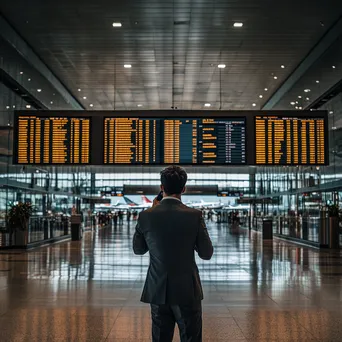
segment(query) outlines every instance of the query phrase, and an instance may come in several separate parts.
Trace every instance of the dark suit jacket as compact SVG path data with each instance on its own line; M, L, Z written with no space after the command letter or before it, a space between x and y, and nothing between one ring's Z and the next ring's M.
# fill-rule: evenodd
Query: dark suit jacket
M157 304L188 304L203 299L203 294L198 270L194 256L195 249L202 259L209 260L213 253L213 247L200 211L188 207L175 199L166 198L158 205L140 213L133 240L133 253L142 255L150 251L150 263L141 299L142 302Z

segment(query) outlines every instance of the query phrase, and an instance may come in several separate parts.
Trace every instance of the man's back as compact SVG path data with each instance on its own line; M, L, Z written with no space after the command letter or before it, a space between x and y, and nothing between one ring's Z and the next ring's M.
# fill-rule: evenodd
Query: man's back
M188 304L203 299L203 295L199 276L194 256L194 250L197 250L200 257L207 260L211 258L213 251L212 245L203 221L202 215L200 211L187 207L178 200L174 198L165 198L160 204L140 214L133 243L134 252L137 254L144 254L148 250L150 253L150 264L141 300L144 302L156 304Z

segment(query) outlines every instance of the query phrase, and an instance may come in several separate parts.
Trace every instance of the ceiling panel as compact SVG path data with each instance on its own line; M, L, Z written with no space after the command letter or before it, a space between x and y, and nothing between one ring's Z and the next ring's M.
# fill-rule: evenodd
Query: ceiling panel
M281 1L260 0L188 1L152 1L148 0L114 1L105 0L91 1L59 0L61 1L19 0L1 2L0 10L3 14L72 93L88 109L91 102L95 109L135 109L141 104L140 109L167 109L173 105L183 109L203 109L204 103L212 103L212 110L220 107L220 88L222 91L222 109L258 109L286 79L294 69L338 18L341 12L340 1L297 0ZM233 29L234 21L244 22L242 29ZM122 28L113 29L112 24L115 20L123 23ZM220 71L217 67L218 63L226 63L226 68ZM131 69L124 69L125 62L133 65Z

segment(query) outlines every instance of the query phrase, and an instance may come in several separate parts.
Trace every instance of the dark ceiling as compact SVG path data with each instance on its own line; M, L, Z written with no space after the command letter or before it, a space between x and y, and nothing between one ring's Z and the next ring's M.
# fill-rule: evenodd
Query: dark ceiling
M220 89L221 89L221 109L260 109L296 69L312 49L326 34L338 20L342 12L341 1L295 0L284 1L258 0L189 1L185 0L171 1L132 0L128 1L52 0L1 1L0 8L1 13L80 103L88 109L130 109L157 109L167 109L173 106L183 109L203 109L205 103L210 103L212 109L220 109ZM312 76L306 75L307 81L300 80L295 87L286 94L278 104L278 109L291 107L290 103L316 75L311 67ZM113 28L112 22L122 22L122 28ZM243 28L233 28L234 22L243 22ZM218 63L225 63L226 69L218 69ZM132 69L125 69L124 64L132 64Z

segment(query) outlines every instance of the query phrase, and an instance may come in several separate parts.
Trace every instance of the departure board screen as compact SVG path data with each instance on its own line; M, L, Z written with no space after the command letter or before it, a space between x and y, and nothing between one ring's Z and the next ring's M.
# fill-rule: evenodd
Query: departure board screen
M225 164L231 164L238 165L246 163L246 131L245 118L162 118L124 117L105 117L104 122L104 164Z
M256 164L265 165L323 165L327 164L327 138L325 135L325 119L322 117L292 117L270 116L255 116L255 123L256 145Z
M16 122L15 163L20 164L90 164L90 118L74 117L53 117L29 116L23 116L19 115Z

